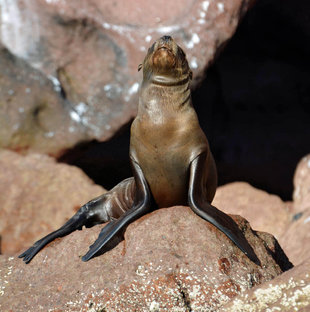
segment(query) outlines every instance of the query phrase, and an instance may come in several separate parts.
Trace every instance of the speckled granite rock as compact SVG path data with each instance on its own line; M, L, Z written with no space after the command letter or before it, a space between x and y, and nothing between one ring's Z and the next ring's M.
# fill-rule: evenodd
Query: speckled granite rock
M112 250L86 263L82 262L79 257L87 252L89 246L96 238L102 226L98 226L73 233L52 243L41 251L29 265L25 265L20 259L0 256L0 297L0 309L4 311L11 309L17 311L91 311L103 309L107 311L203 311L215 309L226 303L238 294L254 286L272 279L282 272L281 267L286 270L291 266L274 239L271 235L263 233L256 235L251 230L248 223L240 217L234 217L261 261L262 267L255 265L222 233L213 226L196 215L187 207L174 207L157 210L141 218L129 226L125 234L125 240ZM278 265L273 258L278 259Z
M5 254L12 254L18 252L22 249L31 245L38 239L64 224L67 219L73 215L78 208L89 200L103 193L104 189L99 186L94 184L79 168L62 164L57 164L55 160L45 155L34 154L26 156L22 156L16 153L0 149L0 234L2 238L1 248L1 252Z
M273 280L256 287L243 293L235 298L218 311L224 312L244 312L253 311L257 312L274 311L283 311L290 312L294 311L305 312L310 311L310 259L306 260L306 261L277 277Z
M252 228L259 231L263 231L274 234L278 239L287 228L292 218L292 214L288 208L288 203L284 202L277 196L255 188L249 184L244 182L235 182L219 187L218 188L213 203L217 207L227 213L240 215L247 219L250 223Z
M1 43L15 60L21 59L44 75L43 81L51 80L55 88L55 95L60 97L61 113L64 141L52 142L58 139L50 136L56 132L58 124L51 124L40 114L33 123L27 122L30 134L39 122L49 136L42 135L39 141L33 139L31 134L26 143L22 141L17 146L11 142L16 134L24 131L25 114L8 104L7 92L15 92L10 98L20 104L24 98L27 104L37 94L44 96L45 89L36 91L37 87L33 87L31 93L20 92L19 88L29 88L27 79L22 77L17 87L11 85L9 90L5 87L1 90L5 108L0 110L0 117L8 109L17 121L10 124L6 132L7 139L5 143L0 139L0 146L12 148L26 147L31 150L40 150L57 155L67 148L69 142L72 146L77 140L68 140L75 134L80 140L91 139L105 140L111 137L120 127L131 119L136 113L138 84L142 74L137 72L137 67L143 60L146 50L154 40L163 35L170 34L185 49L194 72L195 82L198 82L208 66L234 33L239 21L253 1L245 0L217 0L211 1L197 0L181 0L170 2L162 0L133 1L65 0L60 1L36 0L13 0L1 2L0 28L1 34ZM20 67L17 60L15 71L24 70L27 76L26 66ZM44 112L54 115L55 110L48 104L49 109ZM5 78L13 85L14 79L9 75ZM20 107L26 111L30 108L26 105ZM6 65L1 65L0 72L4 71Z

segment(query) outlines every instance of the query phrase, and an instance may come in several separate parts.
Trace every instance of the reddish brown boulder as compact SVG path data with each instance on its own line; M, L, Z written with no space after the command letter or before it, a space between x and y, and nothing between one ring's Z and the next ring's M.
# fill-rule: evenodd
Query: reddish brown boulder
M11 151L0 150L0 235L2 238L1 252L5 254L13 254L32 244L43 235L45 235L59 227L72 216L81 205L104 192L103 188L94 184L81 170L75 167L62 164L57 164L54 159L44 155L34 154L26 156L21 156Z
M309 229L310 225L310 155L309 155L302 158L297 167L294 176L294 187L292 211L293 216L285 231L278 238L281 245L292 262L297 265L308 259L310 254L310 233Z
M219 311L226 312L244 312L253 311L257 312L270 311L284 311L288 312L295 311L310 311L310 260L309 258L301 264L282 274L271 281L255 287L252 289L244 292L235 298L230 302L221 308Z
M267 234L254 235L246 221L240 217L234 217L261 261L261 267L254 264L222 233L213 226L196 215L187 207L174 207L166 209L159 209L131 224L125 234L125 240L112 250L85 263L80 260L80 256L86 253L90 244L95 240L102 226L98 226L73 233L52 243L41 251L28 266L15 257L0 257L1 266L0 279L2 281L0 309L4 311L11 309L15 311L20 310L84 311L104 309L108 311L173 311L173 309L180 311L204 311L218 308L243 291L274 278L282 272L279 265L284 269L289 269L290 265L273 237ZM278 265L274 259L278 259Z
M263 231L274 234L278 239L286 229L292 218L292 214L288 208L288 203L284 203L279 197L253 187L247 183L243 182L235 182L222 186L218 188L213 203L213 205L227 213L240 215L247 219L250 223L252 228L259 231Z
M293 220L288 227L284 233L279 237L279 241L282 247L289 258L295 265L299 265L310 257L310 207L303 212L301 217L297 220Z
M8 127L5 131L6 139L4 144L0 136L0 146L43 151L57 155L70 145L74 145L78 141L94 138L100 140L107 140L125 123L135 115L137 107L137 95L141 74L137 72L138 64L142 61L147 49L154 40L163 35L171 34L185 50L194 73L195 82L199 81L205 70L235 31L240 19L253 1L243 0L235 0L195 1L179 0L172 3L163 0L133 1L129 2L118 0L112 2L95 0L89 1L78 0L72 1L14 0L1 3L1 44L8 50L2 50L0 57L4 59L6 51L17 61L16 66L11 72L23 70L26 74L21 76L17 86L12 85L8 91L5 87L1 90L5 106L0 111L0 116L9 112L18 123L8 123ZM8 98L21 104L24 97L27 103L36 95L42 97L48 91L39 87L42 80L46 85L48 79L53 82L55 90L54 97L59 97L60 112L54 108L50 101L43 103L49 108L44 110L44 114L60 114L51 120L39 114L35 116L34 124L28 121L26 130L24 124L24 115L19 112L18 108L27 112L30 104L25 106L9 105ZM19 90L28 88L27 72L26 65L20 65L21 60L43 74L43 78L38 74L37 86L31 88L31 95ZM42 134L39 141L32 137L37 135L29 130L35 129L37 123L46 130L47 138ZM51 134L56 132L61 118L63 130L62 134L64 141L57 140L57 134L54 139ZM23 130L30 136L17 143L13 139L18 131L20 137L24 138ZM11 85L15 82L9 73L5 78ZM10 90L15 92L13 97L6 94ZM0 69L5 72L5 61ZM39 105L36 101L35 108Z
M303 157L300 162L299 162L295 172L294 179L294 194L293 192L294 209L295 213L298 213L310 208L310 155L306 155L308 156Z

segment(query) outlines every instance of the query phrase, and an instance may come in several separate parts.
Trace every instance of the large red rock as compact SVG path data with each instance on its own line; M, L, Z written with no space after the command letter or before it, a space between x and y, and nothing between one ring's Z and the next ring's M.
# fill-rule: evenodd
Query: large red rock
M88 311L92 310L121 311L214 311L240 293L254 286L271 280L282 272L280 265L284 270L289 268L290 264L272 236L264 233L254 234L246 221L240 217L233 217L254 249L261 262L261 267L254 264L219 230L193 213L189 207L174 207L166 209L159 209L137 220L128 227L125 234L125 240L112 250L85 263L80 260L80 256L86 253L90 244L96 239L102 226L98 226L73 233L52 243L44 249L27 265L15 257L0 256L0 280L2 284L0 288L0 310L5 311L9 310L20 311Z
M278 238L285 232L292 219L292 214L289 208L292 204L284 202L277 196L255 188L244 182L235 182L219 187L218 188L214 200L212 204L221 210L227 213L240 215L247 219L250 223L252 228L256 230L271 233Z
M244 292L222 307L219 311L224 312L238 312L245 311L243 312L253 311L257 312L274 311L284 311L288 312L295 311L303 311L305 312L310 311L310 260L309 257L306 261L277 277L271 281L255 287L252 289Z
M0 150L0 236L2 237L1 248L1 252L5 254L13 254L31 245L38 239L64 224L76 211L78 208L89 200L103 193L105 189L95 184L78 168L62 164L57 164L54 159L44 155L34 154L26 156L21 156L18 154L10 151Z
M1 3L1 44L8 50L2 50L0 57L5 59L7 51L13 59L17 59L15 71L23 70L27 76L26 66L18 64L20 59L44 75L35 82L39 87L41 81L48 85L48 78L54 85L55 96L60 98L60 113L49 101L42 103L48 108L43 115L56 113L62 116L51 120L38 114L32 124L30 120L26 124L30 137L16 144L11 143L16 134L25 131L25 113L32 107L29 103L34 96L44 96L45 90L38 87L31 88L32 92L23 92L19 89L29 89L27 77L22 75L16 88L10 73L5 78L11 86L9 90L5 87L0 90L5 105L0 106L0 117L9 112L17 122L8 124L5 143L0 136L0 145L11 148L26 147L31 150L41 150L58 156L64 149L78 141L93 139L105 140L111 137L119 128L136 114L139 82L142 74L137 72L138 64L142 62L147 49L155 39L163 35L171 34L185 50L194 73L195 82L199 81L210 63L234 33L239 21L253 1L243 0L188 1L184 0L169 2L163 0L129 1L70 0L65 1L43 0L12 0ZM35 128L38 123L45 131L46 137L42 134L39 141L33 139L34 133L28 130ZM52 142L57 139L51 135L57 131L60 118L63 119L62 130L64 141ZM25 106L9 105L9 101L15 101L21 104L25 98ZM5 64L1 64L0 71L5 71ZM74 134L78 138L70 139Z

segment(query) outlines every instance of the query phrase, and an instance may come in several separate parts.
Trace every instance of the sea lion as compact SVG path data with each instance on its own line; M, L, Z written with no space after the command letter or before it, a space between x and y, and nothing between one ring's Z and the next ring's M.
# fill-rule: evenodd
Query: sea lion
M105 251L110 241L130 223L153 209L178 205L189 205L194 212L214 225L225 234L256 264L261 264L253 250L232 218L211 205L217 186L217 176L215 164L205 135L200 127L196 113L191 102L190 84L192 76L185 54L170 36L162 36L149 49L143 62L139 67L143 72L143 78L140 90L138 113L131 126L130 151L130 160L134 177L124 180L110 191L84 205L65 225L38 241L26 251L19 256L27 263L47 244L56 238L61 237L85 226L89 227L96 224L110 221L102 230L98 238L82 258L83 261L87 261L100 252Z

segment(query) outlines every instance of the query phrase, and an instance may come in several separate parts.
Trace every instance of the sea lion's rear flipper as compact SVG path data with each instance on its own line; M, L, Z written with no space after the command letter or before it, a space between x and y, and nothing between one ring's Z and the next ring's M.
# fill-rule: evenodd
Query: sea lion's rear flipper
M63 226L34 243L34 245L20 255L19 258L23 258L24 263L29 263L36 254L49 243L55 239L69 234L76 230L81 230L83 226L87 227L91 227L95 225L110 221L110 220L118 217L121 215L132 206L133 198L133 194L135 187L133 178L129 178L121 182L110 191L90 201L81 207L75 215L66 222Z
M134 175L136 188L135 197L134 202L132 208L128 210L121 216L117 220L113 220L103 228L96 241L91 245L89 250L82 258L83 261L87 261L100 252L101 255L104 247L108 247L109 242L121 231L125 229L129 224L143 215L150 211L151 205L151 193L148 185L141 168L137 162L131 159L131 163Z
M71 233L76 230L81 230L83 226L89 227L96 224L109 221L108 216L104 217L102 212L104 203L106 199L107 194L104 194L90 201L81 207L75 215L71 218L61 227L57 230L51 233L34 243L34 245L20 255L19 254L19 258L23 258L24 263L29 263L36 254L49 243L55 239L61 237L65 236Z
M189 190L188 197L189 205L194 212L201 217L215 226L234 242L249 259L258 265L260 265L260 261L256 255L253 249L247 241L242 232L232 218L207 202L205 194L206 194L204 177L205 171L206 157L207 157L206 153L202 153L191 162L190 167L190 171Z

